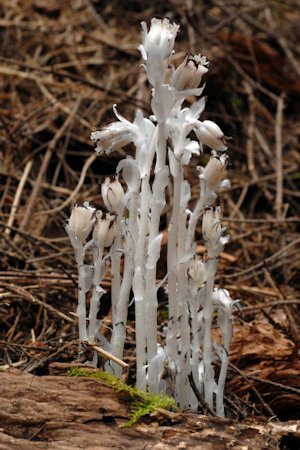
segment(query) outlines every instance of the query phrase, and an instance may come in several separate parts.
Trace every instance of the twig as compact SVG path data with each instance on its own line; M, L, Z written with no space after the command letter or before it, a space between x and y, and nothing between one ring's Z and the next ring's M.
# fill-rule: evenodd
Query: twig
M71 318L45 302L42 301L35 297L29 292L21 287L17 287L11 284L1 282L0 287L4 288L8 291L11 291L20 296L20 297L29 301L33 304L35 304L39 305L43 307L53 314L68 322L74 323L74 319ZM2 295L6 293L1 294Z
M18 206L20 202L21 197L24 187L32 166L33 162L33 160L29 160L26 165L19 183L18 186L13 202L11 209L9 218L7 222L8 227L10 227L13 225L16 215ZM11 231L11 229L6 227L5 231L4 231L6 235L10 235Z
M29 199L27 203L25 213L22 221L20 224L20 230L26 229L32 215L32 212L36 204L37 198L40 192L41 186L42 181L46 172L57 143L67 128L71 123L75 115L78 108L78 102L76 102L75 106L70 114L63 124L56 133L49 145L45 155L32 191Z
M59 206L55 208L40 212L36 213L36 215L47 215L54 214L62 210L71 203L75 199L83 184L85 179L86 174L88 169L95 160L98 154L94 153L87 159L82 169L80 176L80 178L77 184L75 189L73 190L71 195Z
M105 358L113 361L117 364L124 368L128 368L129 366L128 364L116 357L112 354L95 345L91 345L92 348L101 355L105 357Z
M203 408L205 408L208 412L210 414L214 417L217 417L217 415L209 406L202 397L195 383L192 372L188 376L189 381L192 389L197 399Z
M282 134L283 120L284 98L284 93L278 98L277 105L276 117L275 128L275 140L276 146L275 144L276 154L276 196L275 203L276 217L277 219L281 218L282 214L283 192L283 173L282 150Z
M237 368L234 364L229 362L229 367L230 367L242 377L248 384L261 403L264 408L268 413L270 416L275 418L278 420L277 416L270 406L265 402L261 395L253 385L250 380L250 376L249 378L244 372Z

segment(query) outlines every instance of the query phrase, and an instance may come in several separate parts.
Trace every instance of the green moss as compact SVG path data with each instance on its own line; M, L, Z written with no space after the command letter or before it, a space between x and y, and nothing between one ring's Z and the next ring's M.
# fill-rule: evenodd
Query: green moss
M176 404L174 399L160 394L154 394L151 392L144 392L135 386L133 387L128 385L117 377L104 371L91 372L83 368L73 367L68 370L68 375L76 377L88 377L98 379L104 381L118 393L125 393L132 400L130 416L130 420L121 427L130 427L136 423L144 416L152 413L159 409L168 409L177 410Z

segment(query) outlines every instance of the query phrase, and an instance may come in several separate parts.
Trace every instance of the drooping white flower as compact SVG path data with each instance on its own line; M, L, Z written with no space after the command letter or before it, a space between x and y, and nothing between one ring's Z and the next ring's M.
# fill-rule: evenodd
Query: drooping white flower
M205 180L206 186L215 192L220 186L221 182L224 178L226 173L226 169L228 162L229 158L226 153L219 153L213 150L210 159L205 168L201 177Z
M140 147L142 143L150 139L155 128L149 119L144 118L142 112L138 110L133 123L124 118L117 110L116 105L113 105L114 112L119 122L114 122L100 130L91 133L91 139L96 145L95 152L108 154L111 152L122 148L132 142L134 143L136 147Z
M209 258L216 258L223 249L225 244L228 242L229 238L224 234L226 229L221 227L220 216L220 207L209 207L204 210L203 215L202 228L202 232Z
M191 262L188 270L188 274L192 279L195 283L196 282L198 287L202 287L206 281L206 277L205 266L202 260L198 257L194 257Z
M108 213L104 214L100 209L96 213L96 223L93 232L93 242L96 248L110 247L112 243L115 236L116 226L115 228L116 220L115 222L116 216Z
M171 86L178 91L182 91L196 88L200 85L203 75L208 71L208 67L209 63L205 56L197 55L187 55L183 61L178 67L173 74L171 81Z
M91 140L97 145L96 148L97 153L102 153L104 152L108 154L112 151L120 149L125 146L132 142L132 130L121 122L115 122L100 130L102 131L95 131L91 133Z
M83 206L75 205L72 211L68 222L66 226L66 230L71 240L72 244L75 242L84 243L92 229L95 222L94 214L96 209L90 206L88 202L84 202Z
M206 145L211 148L220 151L224 151L228 148L226 144L226 138L220 127L212 121L208 120L202 121L204 122L199 121L195 124L194 128L195 134L196 132L197 137L202 144Z
M103 201L107 209L111 212L118 212L122 207L124 196L124 191L122 186L119 180L118 176L114 175L113 176L107 177L105 179L101 186L101 193Z

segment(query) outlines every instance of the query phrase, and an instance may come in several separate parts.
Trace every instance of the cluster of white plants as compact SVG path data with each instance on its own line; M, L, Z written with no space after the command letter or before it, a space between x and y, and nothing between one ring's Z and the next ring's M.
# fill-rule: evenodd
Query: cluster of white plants
M224 417L223 393L228 363L228 352L232 334L231 316L233 303L227 290L215 288L214 281L219 255L228 239L220 221L220 206L215 206L218 189L229 185L229 181L224 179L228 160L225 136L218 125L209 120L198 119L205 108L205 98L201 96L204 86L200 87L202 76L208 71L209 63L202 55L187 55L176 69L172 66L173 45L180 26L166 19L152 18L150 29L142 22L142 43L139 47L152 92L151 107L153 113L148 119L138 110L133 123L122 117L114 105L114 111L118 121L92 133L91 138L99 154L108 154L131 143L135 145L135 157L128 156L117 165L117 175L105 179L101 187L102 198L107 211L96 210L87 203L74 207L66 228L75 252L79 276L78 318L80 341L98 345L119 359L123 358L128 309L132 289L135 309L137 384L141 389L167 393L175 398L180 408L197 410L200 402L195 394L195 386L210 410ZM106 292L100 285L109 259L111 270L112 327L110 342L99 334L100 323L97 317L102 295ZM191 187L184 175L184 169L193 156L198 157L206 146L211 149L210 159L205 168L199 167L200 195L195 205L191 207ZM168 221L167 274L163 280L157 280L157 263L160 257L162 237L160 221L165 211L167 186L172 210ZM169 321L164 329L165 343L158 342L158 289L163 286L167 288ZM203 258L196 254L195 231L200 219L206 252ZM121 367L111 360L106 363L105 369L120 376ZM200 97L189 107L182 105L187 96ZM93 265L84 263L87 249L93 252ZM91 298L87 317L86 293L91 290ZM212 336L212 327L219 328L219 341ZM194 381L193 389L190 382L191 375ZM122 175L124 189L119 179ZM218 364L218 376L214 373ZM96 355L93 362L97 363Z

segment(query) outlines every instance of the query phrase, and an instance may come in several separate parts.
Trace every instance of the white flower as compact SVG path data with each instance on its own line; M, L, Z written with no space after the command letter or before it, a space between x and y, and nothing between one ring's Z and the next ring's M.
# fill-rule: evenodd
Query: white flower
M66 226L66 230L70 238L72 243L75 241L82 243L85 241L91 231L93 226L95 222L94 215L96 208L90 207L88 202L84 202L83 206L79 206L75 205L72 211L67 225Z
M219 151L223 151L228 148L226 144L226 138L220 127L212 121L208 120L202 121L204 122L199 121L195 125L194 130L199 140L202 144L206 145L211 148Z
M115 236L116 228L115 222L116 216L108 213L104 215L100 209L96 213L96 223L93 232L93 242L96 248L110 247L112 243Z
M197 283L198 287L202 287L204 284L206 280L205 266L202 260L198 257L194 257L190 264L188 271L189 276L191 277L193 281Z
M97 152L100 153L106 152L107 154L112 151L120 149L125 146L132 142L132 132L124 123L120 122L115 122L102 129L101 131L96 131L91 133L91 140L97 144L96 149Z
M206 186L210 188L212 191L216 191L219 187L226 173L226 169L228 162L229 158L227 154L223 153L220 154L213 150L210 159L205 168L201 177L205 180Z
M173 49L174 43L177 33L179 29L179 25L171 22L168 18L160 19L156 18L152 18L151 23L150 29L148 32L146 23L144 22L141 23L142 27L142 45L139 46L142 56L146 62L149 57L156 56L160 57L164 59L168 58L171 54Z
M113 105L113 109L116 116L119 120L119 122L114 122L99 131L95 131L91 133L91 139L96 145L96 151L99 153L104 153L108 154L113 151L120 149L132 142L138 147L151 138L154 128L155 128L149 119L144 118L142 112L138 110L134 122L132 123L119 114L116 108L116 105Z
M165 77L165 73L167 66L167 61L172 53L176 35L179 29L179 25L171 22L166 18L162 19L154 18L151 21L150 29L148 32L146 23L142 21L142 45L138 46L144 61L149 81L154 87L157 83L163 85Z
M101 193L103 201L107 209L111 212L118 212L122 208L124 196L124 191L122 186L117 176L114 175L110 177L106 177L104 181L101 186Z
M220 216L220 207L209 207L204 210L203 215L202 228L202 232L205 243L208 253L209 258L216 258L223 249L225 244L229 241L228 236L224 235L226 229L221 227Z
M203 56L199 55L187 55L183 61L178 67L173 74L171 81L171 86L178 91L193 89L197 88L200 84L203 76L208 70L208 62L205 56Z

